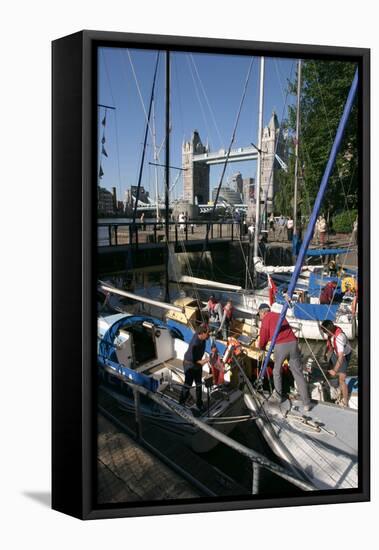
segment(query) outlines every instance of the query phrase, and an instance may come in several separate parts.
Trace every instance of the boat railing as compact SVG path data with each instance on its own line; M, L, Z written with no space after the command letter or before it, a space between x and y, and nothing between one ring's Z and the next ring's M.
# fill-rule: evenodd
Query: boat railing
M134 412L134 429L126 428L126 431L131 435L136 438L139 443L145 446L154 452L156 450L143 438L143 415L141 409L140 396L142 395L172 414L177 416L185 422L192 425L250 460L253 474L252 494L259 494L259 490L261 473L262 468L289 482L304 491L312 491L316 488L304 479L299 471L298 474L294 468L289 469L279 465L260 453L247 447L218 430L204 420L192 415L184 406L180 405L173 400L158 392L154 392L142 386L125 379L124 381L133 391L134 404L133 408ZM109 412L105 409L101 407L101 412L109 417ZM167 456L164 461L168 461Z
M99 247L104 247L126 245L134 244L137 248L142 244L158 245L166 242L166 235L165 224L161 222L139 221L134 224L131 222L120 222L116 220L111 222L100 222L97 224L98 230L97 242ZM204 240L249 240L247 225L242 222L232 220L202 221L189 221L180 222L174 221L170 221L168 225L168 242L177 245L183 242L197 241L204 242Z

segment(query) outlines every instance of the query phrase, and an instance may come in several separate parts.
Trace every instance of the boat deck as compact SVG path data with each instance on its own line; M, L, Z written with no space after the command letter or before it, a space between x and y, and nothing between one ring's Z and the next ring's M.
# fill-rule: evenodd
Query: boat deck
M276 438L290 454L290 462L305 474L319 489L338 488L356 488L358 484L358 418L357 409L343 408L336 405L323 402L315 402L311 411L304 414L301 401L286 401L280 405L267 401L262 402L263 408L272 429L276 436L273 440L267 425L265 437L271 440L272 444L276 445ZM284 461L289 461L288 457L283 456Z

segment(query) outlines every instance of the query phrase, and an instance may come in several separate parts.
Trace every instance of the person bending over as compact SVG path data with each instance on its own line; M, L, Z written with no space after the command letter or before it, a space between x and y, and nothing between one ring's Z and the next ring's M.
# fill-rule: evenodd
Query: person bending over
M273 398L280 402L283 400L282 391L282 384L281 367L286 358L289 360L289 366L296 383L303 405L304 412L311 410L311 402L308 394L307 387L302 371L300 361L300 353L296 337L287 320L284 318L274 348L274 355L275 359L273 373L275 392ZM273 337L280 314L271 311L269 305L262 303L259 307L258 312L261 323L258 345L260 349L264 350L267 344Z

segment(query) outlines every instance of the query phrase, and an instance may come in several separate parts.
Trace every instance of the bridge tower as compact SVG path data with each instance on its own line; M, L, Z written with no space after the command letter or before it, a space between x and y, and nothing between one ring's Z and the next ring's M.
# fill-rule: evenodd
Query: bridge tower
M269 124L263 129L262 144L262 151L263 151L261 167L261 198L263 201L267 196L267 209L268 213L271 213L273 209L273 200L276 189L277 175L278 170L280 167L275 157L275 152L279 157L283 158L283 146L280 142L277 147L277 142L279 138L280 128L276 113L273 110Z
M209 200L209 166L204 162L200 162L194 163L192 158L194 154L203 154L209 152L209 148L202 144L198 131L195 130L190 141L183 142L182 149L182 167L184 170L183 199L191 204L206 204Z

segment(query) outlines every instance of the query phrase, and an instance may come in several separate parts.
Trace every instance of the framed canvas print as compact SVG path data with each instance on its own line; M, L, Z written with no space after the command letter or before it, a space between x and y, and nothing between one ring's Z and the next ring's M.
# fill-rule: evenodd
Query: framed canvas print
M370 360L369 323L369 50L364 49L84 31L53 42L53 508L83 519L363 501L369 499Z

